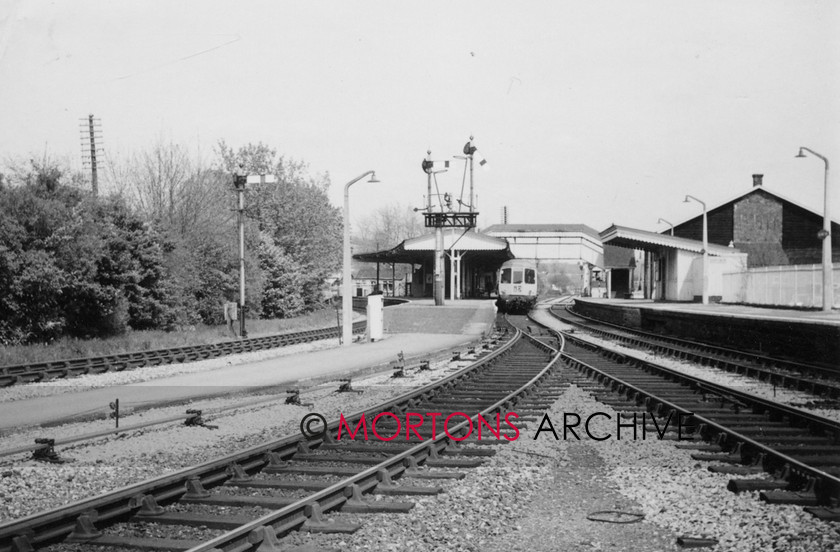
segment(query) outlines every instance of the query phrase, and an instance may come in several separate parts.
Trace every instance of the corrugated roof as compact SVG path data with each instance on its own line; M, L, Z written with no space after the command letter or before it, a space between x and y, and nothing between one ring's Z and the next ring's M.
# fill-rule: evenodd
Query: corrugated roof
M610 243L617 246L638 249L647 249L646 245L677 249L701 253L703 249L703 242L699 240L694 240L625 227L613 225L599 234L604 244ZM708 254L714 256L723 256L737 254L743 254L739 249L710 243L708 247Z
M484 229L482 233L496 233L501 234L539 232L546 233L583 233L596 239L600 239L598 232L594 229L584 224L496 224Z

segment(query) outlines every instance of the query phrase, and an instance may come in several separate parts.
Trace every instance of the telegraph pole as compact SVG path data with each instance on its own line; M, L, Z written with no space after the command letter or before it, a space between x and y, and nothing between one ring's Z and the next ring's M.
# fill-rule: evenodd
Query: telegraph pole
M102 150L101 148L97 149L96 141L98 137L101 143L101 120L95 119L93 114L89 114L88 119L81 119L82 123L81 129L82 139L82 156L83 164L90 163L92 192L95 196L98 195L97 152Z

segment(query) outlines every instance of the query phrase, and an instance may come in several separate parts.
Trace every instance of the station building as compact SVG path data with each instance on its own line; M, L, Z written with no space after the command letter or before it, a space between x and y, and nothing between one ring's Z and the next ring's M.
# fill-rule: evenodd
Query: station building
M539 291L543 293L550 291L576 293L586 295L599 295L598 289L603 288L604 251L598 232L592 228L583 224L496 224L485 229L484 233L507 241L515 258L528 259L536 262L540 276L539 281L546 285Z
M593 228L580 224L497 224L480 231L448 228L443 231L446 262L445 275L446 297L452 299L489 297L496 287L497 270L504 261L514 258L530 259L536 262L541 273L540 280L548 288L558 292L587 293L596 288L603 274L603 251L598 234ZM412 276L406 286L411 297L432 297L433 293L435 239L434 232L406 240L392 249L354 255L355 260L392 266L395 262L413 265ZM386 266L384 274L391 272Z
M823 215L763 186L763 174L754 174L753 187L707 212L708 239L710 243L725 246L730 244L748 254L748 267L756 267L816 264L822 262L822 244L817 234L823 228ZM702 214L673 226L674 236L695 240L702 240ZM831 231L833 262L840 262L840 225L832 221Z
M503 262L514 257L507 241L471 229L445 228L443 234L445 257L445 296L450 299L474 298L489 297L496 284L496 271ZM391 249L354 255L355 260L382 265L407 264L413 267L410 280L405 287L409 290L408 297L433 297L434 276L435 235L434 232L408 239Z
M823 215L763 186L763 175L757 174L753 176L752 187L739 195L707 211L709 266L709 296L712 301L791 306L818 306L821 301L822 244L818 235L823 225ZM613 225L599 234L606 247L615 246L643 251L643 297L677 301L698 300L702 294L702 252L703 218L700 214L659 233ZM832 221L831 230L833 263L840 261L840 225ZM835 268L835 298L837 294L839 270Z

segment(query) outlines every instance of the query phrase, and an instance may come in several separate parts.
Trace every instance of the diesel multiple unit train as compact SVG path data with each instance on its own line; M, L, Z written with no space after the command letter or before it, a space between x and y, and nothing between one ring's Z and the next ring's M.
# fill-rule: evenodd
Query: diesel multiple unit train
M497 306L501 312L526 312L532 308L537 300L538 292L537 271L535 262L524 259L512 259L503 263L499 270L497 278L498 286L498 295Z

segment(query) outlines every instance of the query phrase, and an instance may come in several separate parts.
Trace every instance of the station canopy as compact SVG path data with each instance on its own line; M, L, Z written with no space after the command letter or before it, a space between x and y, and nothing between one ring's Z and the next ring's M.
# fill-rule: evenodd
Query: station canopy
M465 255L473 262L499 265L505 261L514 257L506 240L483 234L470 230L448 228L443 230L443 247L445 251L455 250ZM408 239L391 249L353 255L354 259L365 262L420 264L433 260L435 249L435 233L431 233Z
M600 233L603 244L607 244L630 249L642 250L652 252L658 252L664 249L676 249L699 253L703 252L703 241L684 238L637 229L613 225ZM717 256L725 256L742 253L738 248L723 246L718 244L708 243L708 255Z

